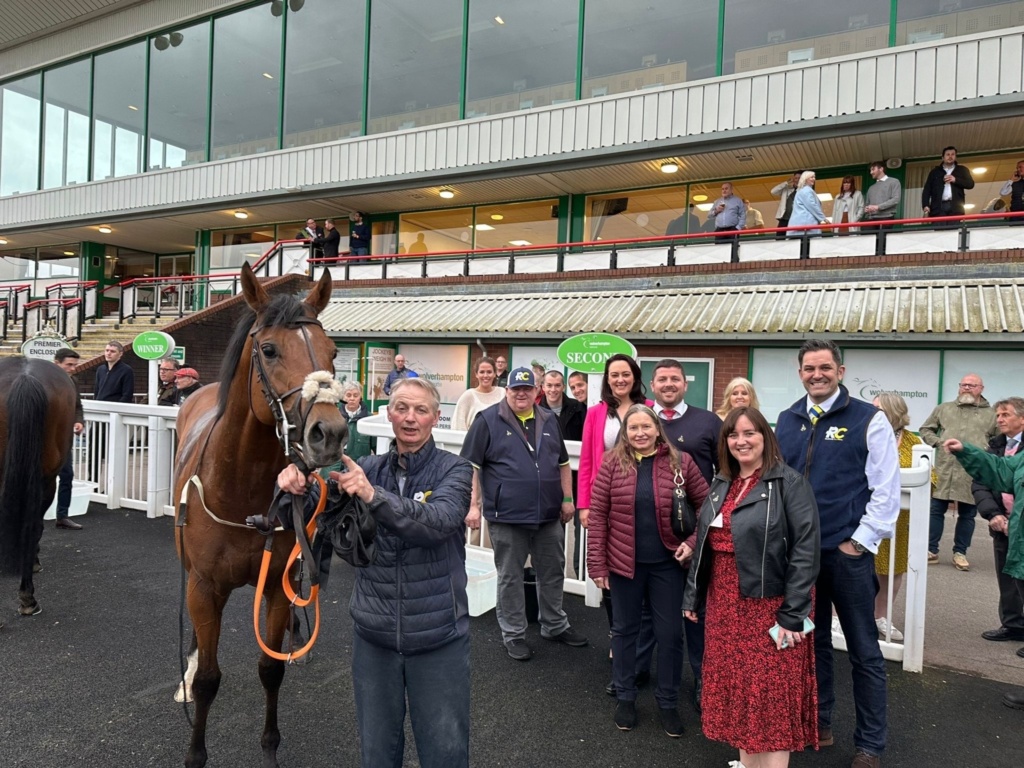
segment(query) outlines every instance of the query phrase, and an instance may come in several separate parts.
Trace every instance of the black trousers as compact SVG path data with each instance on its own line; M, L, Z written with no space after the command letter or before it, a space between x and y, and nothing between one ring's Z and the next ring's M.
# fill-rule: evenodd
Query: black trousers
M1002 534L998 534L993 537L994 560L999 592L999 616L1002 627L1015 632L1024 632L1024 581L1018 580L1003 572L1006 561L1008 549L1008 537Z

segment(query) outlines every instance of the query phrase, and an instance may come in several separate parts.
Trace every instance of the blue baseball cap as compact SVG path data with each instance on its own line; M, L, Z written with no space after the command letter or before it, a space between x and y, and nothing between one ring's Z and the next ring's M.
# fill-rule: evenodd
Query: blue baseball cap
M528 387L536 387L535 375L531 369L523 367L519 367L510 372L508 377L507 388Z

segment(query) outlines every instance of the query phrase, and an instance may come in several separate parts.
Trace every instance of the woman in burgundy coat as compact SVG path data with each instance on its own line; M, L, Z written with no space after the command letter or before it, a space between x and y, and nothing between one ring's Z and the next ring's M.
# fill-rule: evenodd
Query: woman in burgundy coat
M605 457L594 482L591 496L587 556L588 574L601 589L611 589L612 611L613 680L618 700L614 721L621 730L631 730L636 724L635 656L644 597L650 602L658 649L656 698L663 728L670 737L682 736L683 728L676 706L682 670L682 600L684 580L681 564L691 557L695 543L695 535L682 542L672 533L671 518L676 483L684 486L687 497L696 511L703 503L709 487L695 464L687 454L680 454L669 444L656 414L647 405L635 404L628 409L616 444Z

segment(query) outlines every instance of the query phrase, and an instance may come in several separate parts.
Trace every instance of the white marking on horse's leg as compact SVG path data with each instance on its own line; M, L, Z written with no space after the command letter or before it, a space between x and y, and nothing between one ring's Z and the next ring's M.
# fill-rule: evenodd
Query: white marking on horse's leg
M179 683L173 699L178 703L187 702L192 702L192 685L198 666L198 650L194 650L188 654L188 664L186 669L184 682Z

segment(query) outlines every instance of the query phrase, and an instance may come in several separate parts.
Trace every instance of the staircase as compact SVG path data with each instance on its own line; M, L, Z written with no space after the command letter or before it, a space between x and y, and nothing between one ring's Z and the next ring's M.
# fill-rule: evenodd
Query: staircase
M176 316L155 318L149 317L141 317L122 322L115 316L85 322L82 327L82 338L77 342L71 342L80 355L83 363L102 354L107 343L112 340L119 341L128 349L136 336L144 331L159 330L178 320ZM7 339L0 344L0 357L6 357L20 354L22 339L22 329L20 321L9 325Z

